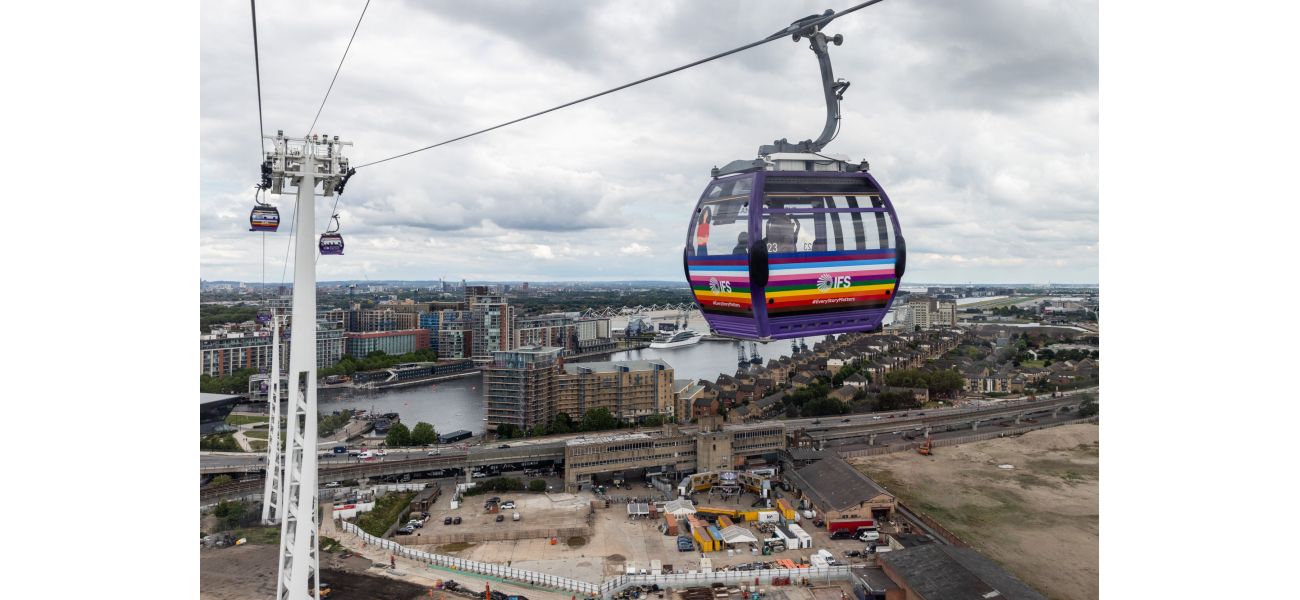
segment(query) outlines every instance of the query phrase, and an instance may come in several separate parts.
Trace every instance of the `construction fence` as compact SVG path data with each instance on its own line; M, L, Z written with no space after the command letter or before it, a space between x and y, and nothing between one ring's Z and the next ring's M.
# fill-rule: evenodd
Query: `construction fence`
M629 586L654 585L673 588L708 586L713 583L767 585L772 586L827 582L835 580L848 580L852 578L851 569L847 566L795 569L776 569L741 571L690 572L653 575L624 575L598 584L549 574L426 552L405 547L393 540L376 537L368 534L352 523L342 522L341 527L344 531L356 535L369 545L384 549L397 556L453 570L493 577L519 584L608 599Z

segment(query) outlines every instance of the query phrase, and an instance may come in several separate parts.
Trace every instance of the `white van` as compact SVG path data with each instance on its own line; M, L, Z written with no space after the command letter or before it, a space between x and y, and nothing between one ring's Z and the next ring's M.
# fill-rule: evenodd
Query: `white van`
M865 529L860 532L858 539L864 542L876 541L880 539L878 531L873 529Z
M372 451L367 450L362 452L358 456L358 458L364 460L374 458L374 455Z
M512 516L512 520L515 521L519 521L521 520L521 516L519 512L514 512Z

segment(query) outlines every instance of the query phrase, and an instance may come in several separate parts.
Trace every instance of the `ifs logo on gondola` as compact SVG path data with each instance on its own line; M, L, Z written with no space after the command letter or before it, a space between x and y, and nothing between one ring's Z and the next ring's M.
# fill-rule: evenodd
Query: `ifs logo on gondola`
M850 275L836 276L832 276L824 273L817 279L817 288L819 292L825 292L834 289L851 287L852 284Z
M730 282L725 280L720 281L715 277L709 279L710 292L715 294L720 293L731 293L732 290Z

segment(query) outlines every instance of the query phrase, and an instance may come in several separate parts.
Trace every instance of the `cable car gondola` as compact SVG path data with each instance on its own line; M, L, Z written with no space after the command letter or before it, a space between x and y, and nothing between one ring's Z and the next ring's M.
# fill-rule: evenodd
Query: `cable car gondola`
M344 243L342 236L338 232L339 228L338 215L334 214L331 218L331 224L327 231L321 235L319 242L319 250L321 255L343 255Z
M278 210L275 206L260 201L255 191L255 205L250 213L250 231L266 231L273 232L277 231L280 220ZM261 187L257 189L261 192Z
M826 15L798 20L790 29L796 42L806 36L819 60L827 109L826 125L818 139L793 144L783 139L759 148L757 160L735 161L715 171L699 200L689 228L683 259L685 273L701 311L715 334L750 340L784 339L844 332L879 330L896 292L906 265L905 244L894 208L879 182L868 171L867 162L851 164L846 157L819 153L838 131L840 117L839 102L849 83L833 80L827 43L841 44L842 36L826 37L817 25L801 25Z

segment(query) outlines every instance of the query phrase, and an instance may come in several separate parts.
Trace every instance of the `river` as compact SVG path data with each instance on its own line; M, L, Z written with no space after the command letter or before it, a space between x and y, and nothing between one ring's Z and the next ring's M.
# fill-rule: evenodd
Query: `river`
M325 413L345 409L362 409L376 413L397 412L408 428L421 421L430 422L440 434L464 428L477 434L484 431L484 412L482 404L482 379L480 374L460 379L388 390L351 390L323 393L318 400L320 412ZM609 360L646 360L659 358L674 368L674 379L701 379L714 380L722 373L732 374L736 373L738 341L703 341L693 345L669 349L647 349L619 352L612 355ZM790 355L792 350L790 340L756 344L763 361ZM708 331L707 326L696 314L690 325L698 331ZM810 348L825 336L813 336L804 339ZM885 318L885 323L892 322L893 312Z
M376 413L397 412L408 428L420 421L430 422L440 434L464 428L478 434L484 430L481 376L475 375L450 381L388 390L350 390L321 394L318 400L319 410L324 413L345 409L362 409ZM720 373L735 374L737 367L737 342L702 341L694 345L669 349L645 349L615 353L609 360L646 360L660 358L673 367L675 379L716 379ZM791 354L790 340L756 344L764 361ZM810 347L824 336L815 336L804 339Z

